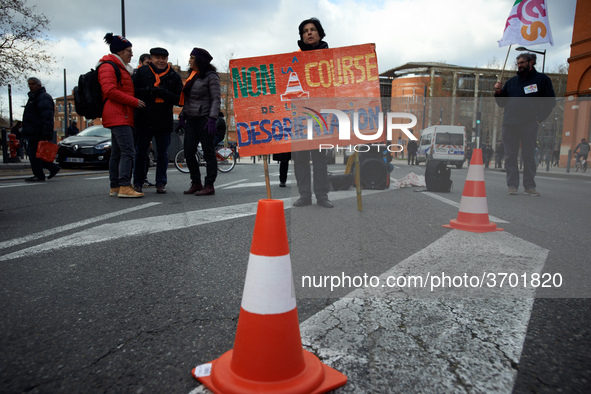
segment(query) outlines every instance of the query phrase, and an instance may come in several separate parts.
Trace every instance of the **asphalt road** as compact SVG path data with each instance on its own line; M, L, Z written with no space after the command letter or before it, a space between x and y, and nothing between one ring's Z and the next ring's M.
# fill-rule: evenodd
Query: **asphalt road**
M503 173L487 170L485 175L489 213L505 231L489 234L466 233L441 227L456 217L467 169L451 170L454 187L451 193L426 193L419 187L363 193L363 212L358 211L354 191L330 193L336 208L290 207L296 191L294 178L286 189L277 187L278 167L271 163L272 197L285 201L294 282L304 347L349 377L349 383L335 392L591 392L591 293L587 235L590 179L537 176L541 197L507 196ZM104 172L62 172L54 179L41 184L28 184L15 179L0 181L0 288L0 391L10 393L89 392L185 393L202 391L202 386L189 375L194 366L214 360L233 346L258 199L266 198L262 165L243 162L228 174L219 174L214 197L183 196L190 177L170 168L167 195L158 195L150 188L143 199L120 199L108 197L108 179ZM495 287L493 293L466 292L458 287L441 293L408 289L302 286L302 277L423 275L443 272L475 275L500 271L562 279L559 286L529 288L515 296L511 287ZM425 166L411 167L399 162L390 177L398 180L413 171L422 176ZM330 167L335 174L344 170L343 164Z

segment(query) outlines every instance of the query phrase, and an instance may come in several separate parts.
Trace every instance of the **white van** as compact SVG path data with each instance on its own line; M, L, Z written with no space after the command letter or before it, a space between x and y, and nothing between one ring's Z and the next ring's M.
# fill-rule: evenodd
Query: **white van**
M461 169L465 160L466 142L466 134L464 126L439 125L435 125L422 130L419 142L419 147L417 153L417 159L418 163L425 162L429 160L446 161L450 164L456 166L456 168Z

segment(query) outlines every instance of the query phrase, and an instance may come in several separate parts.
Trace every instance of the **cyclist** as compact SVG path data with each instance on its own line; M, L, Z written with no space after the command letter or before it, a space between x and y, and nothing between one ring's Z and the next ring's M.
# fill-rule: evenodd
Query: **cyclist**
M581 156L586 161L587 161L589 152L590 150L590 146L586 139L584 138L583 137L580 144L578 144L573 153L576 154L576 163L580 162ZM578 153L576 152L579 151Z

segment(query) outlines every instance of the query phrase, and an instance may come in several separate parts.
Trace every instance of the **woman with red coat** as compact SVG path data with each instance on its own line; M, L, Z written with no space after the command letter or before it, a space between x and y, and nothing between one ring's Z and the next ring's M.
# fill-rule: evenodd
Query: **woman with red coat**
M145 193L138 193L131 186L131 178L135 153L133 129L134 123L134 108L144 108L146 103L134 97L134 86L131 76L134 70L130 63L133 54L132 45L126 38L109 33L104 36L105 42L110 45L110 54L105 56L99 61L99 65L107 61L113 62L118 66L120 77L119 82L115 68L110 65L105 65L99 68L98 78L105 102L102 117L103 126L111 129L112 141L111 155L109 164L110 196L125 197L142 197Z

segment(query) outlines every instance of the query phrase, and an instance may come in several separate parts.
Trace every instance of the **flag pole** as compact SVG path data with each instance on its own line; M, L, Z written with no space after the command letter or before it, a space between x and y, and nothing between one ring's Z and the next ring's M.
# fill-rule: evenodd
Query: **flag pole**
M508 50L504 64L500 77L499 82L502 82L503 76L507 62L510 51L512 45L513 44L509 45Z

